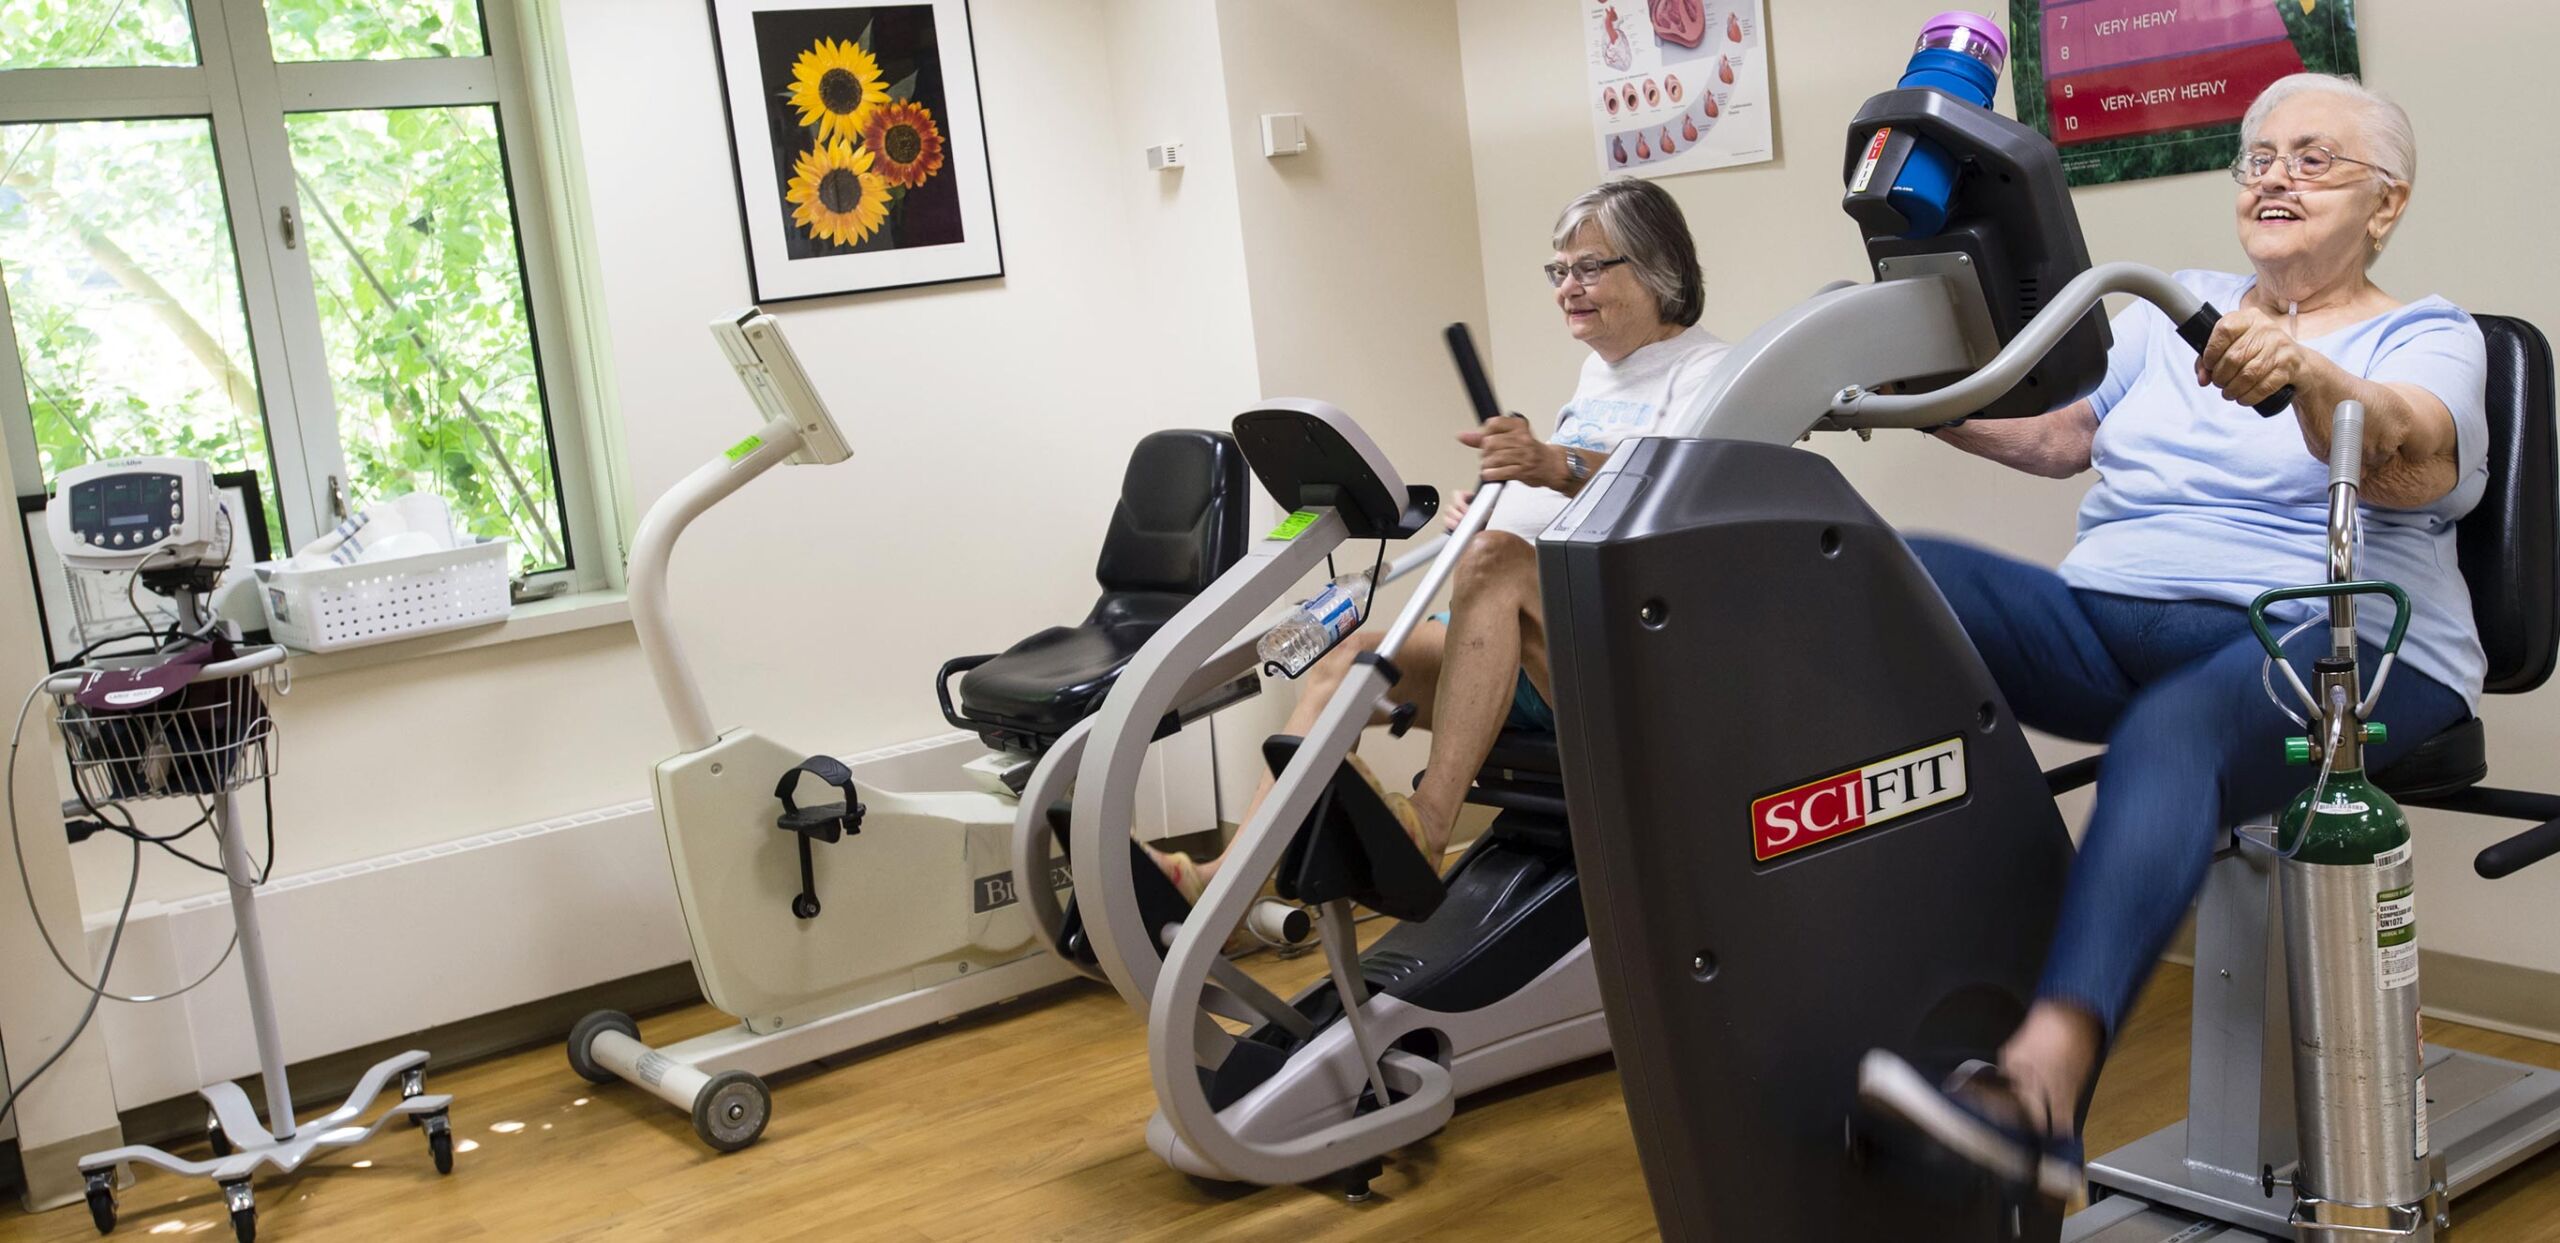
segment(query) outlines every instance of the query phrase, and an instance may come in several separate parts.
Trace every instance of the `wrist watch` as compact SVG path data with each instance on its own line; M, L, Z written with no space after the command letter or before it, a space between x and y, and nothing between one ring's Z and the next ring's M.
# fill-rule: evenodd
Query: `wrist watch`
M1567 476L1570 482L1578 486L1588 481L1591 475L1590 466L1576 448L1566 448L1563 454Z

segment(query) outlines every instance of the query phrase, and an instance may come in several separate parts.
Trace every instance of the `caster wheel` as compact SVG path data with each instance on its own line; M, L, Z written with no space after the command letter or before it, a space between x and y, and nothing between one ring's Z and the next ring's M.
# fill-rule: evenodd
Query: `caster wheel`
M116 1171L109 1169L87 1173L85 1191L87 1204L97 1231L102 1235L113 1232L118 1220L118 1203L114 1184Z
M448 1175L452 1172L454 1160L454 1143L447 1114L442 1111L420 1118L420 1125L426 1130L431 1156L439 1175Z
M791 903L791 909L796 918L805 920L815 918L820 912L820 905L814 896L804 893L794 896Z
M597 1034L608 1031L618 1032L637 1041L639 1034L636 1024L627 1014L608 1010L589 1013L573 1026L567 1042L567 1055L573 1070L592 1083L602 1084L612 1082L618 1076L593 1060L592 1041Z
M723 1153L734 1152L753 1144L764 1130L770 1115L770 1093L761 1079L748 1071L732 1070L713 1077L696 1097L692 1116L697 1134L710 1148Z
M209 1115L206 1126L207 1137L212 1153L218 1158L230 1156L234 1152L235 1148L217 1117Z
M221 1184L237 1243L254 1243L256 1235L256 1213L249 1184L246 1180Z

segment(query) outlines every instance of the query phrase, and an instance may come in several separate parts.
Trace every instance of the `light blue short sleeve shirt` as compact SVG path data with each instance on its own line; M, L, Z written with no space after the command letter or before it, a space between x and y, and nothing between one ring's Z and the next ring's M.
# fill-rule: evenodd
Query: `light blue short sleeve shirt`
M2194 380L2195 355L2159 309L2139 301L2111 322L2115 338L2106 377L2091 400L2100 420L2091 452L2099 480L2079 507L2077 543L2060 568L2071 586L2150 599L2203 599L2245 604L2267 588L2326 580L2326 465L2310 455L2294 417L2263 418ZM2487 477L2486 352L2480 329L2464 311L2434 295L2303 343L2363 379L2420 386L2444 403L2456 422L2458 481L2449 494L2415 510L2364 506L2363 577L2394 581L2410 594L2414 612L2401 661L2478 704L2485 662L2456 552L2454 525L2481 500ZM2225 311L2240 304L2255 277L2203 271L2178 272L2178 282ZM2377 643L2388 633L2389 605L2359 609L2359 630ZM2276 613L2290 622L2313 616L2318 604L2297 600Z

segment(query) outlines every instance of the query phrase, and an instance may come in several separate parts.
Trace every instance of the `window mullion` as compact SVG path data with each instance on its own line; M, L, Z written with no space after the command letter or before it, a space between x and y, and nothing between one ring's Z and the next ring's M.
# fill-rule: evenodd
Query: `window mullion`
M588 316L572 320L571 303L586 299L559 210L565 202L547 176L565 166L554 149L561 135L543 131L544 117L531 97L528 67L533 56L521 45L526 26L541 16L520 14L516 0L484 0L483 11L490 63L496 67L502 141L509 151L509 181L533 342L548 404L547 431L561 492L562 533L573 553L573 585L580 589L621 584L620 527L607 483L611 469L599 462L607 446L598 442L586 364L597 357L602 343L587 338L599 329L592 304L583 306Z
M275 65L283 109L292 112L491 104L499 100L498 73L489 56L462 58L289 63Z
M31 392L26 385L5 283L0 281L0 436L4 436L11 466L12 496L32 496L47 492L40 447L35 434Z
M278 77L269 46L263 0L194 0L205 37L205 61L213 75L218 145L228 119L232 142L223 152L226 170L236 148L244 174L235 181L227 172L244 281L266 397L267 425L278 473L277 490L290 542L306 541L334 524L332 482L347 478L308 248L309 222L303 221Z

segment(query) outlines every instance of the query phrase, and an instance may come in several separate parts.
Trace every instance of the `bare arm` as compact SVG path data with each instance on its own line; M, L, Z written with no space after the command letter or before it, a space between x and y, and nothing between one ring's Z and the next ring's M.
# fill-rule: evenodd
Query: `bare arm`
M1937 439L1973 454L2028 473L2049 478L2067 478L2087 470L2091 464L2091 449L2098 421L2090 402L2083 400L2043 415L2028 418L1971 420L1959 426L1931 430Z
M1588 479L1573 479L1566 460L1567 446L1536 440L1526 420L1514 415L1490 420L1481 427L1458 434L1460 443L1479 450L1481 477L1485 482L1518 480L1573 496L1581 491ZM1596 473L1610 455L1595 449L1577 449L1588 473Z
M2293 410L2307 450L2317 459L2327 461L2331 418L2338 403L2352 398L2366 405L2363 500L2378 507L2420 508L2448 495L2459 481L2456 426L2449 408L2437 396L2414 384L2376 381L2359 377L2293 340L2274 317L2246 306L2225 316L2198 361L2198 381L2220 388L2230 399L2248 404L2290 384L2297 390Z

